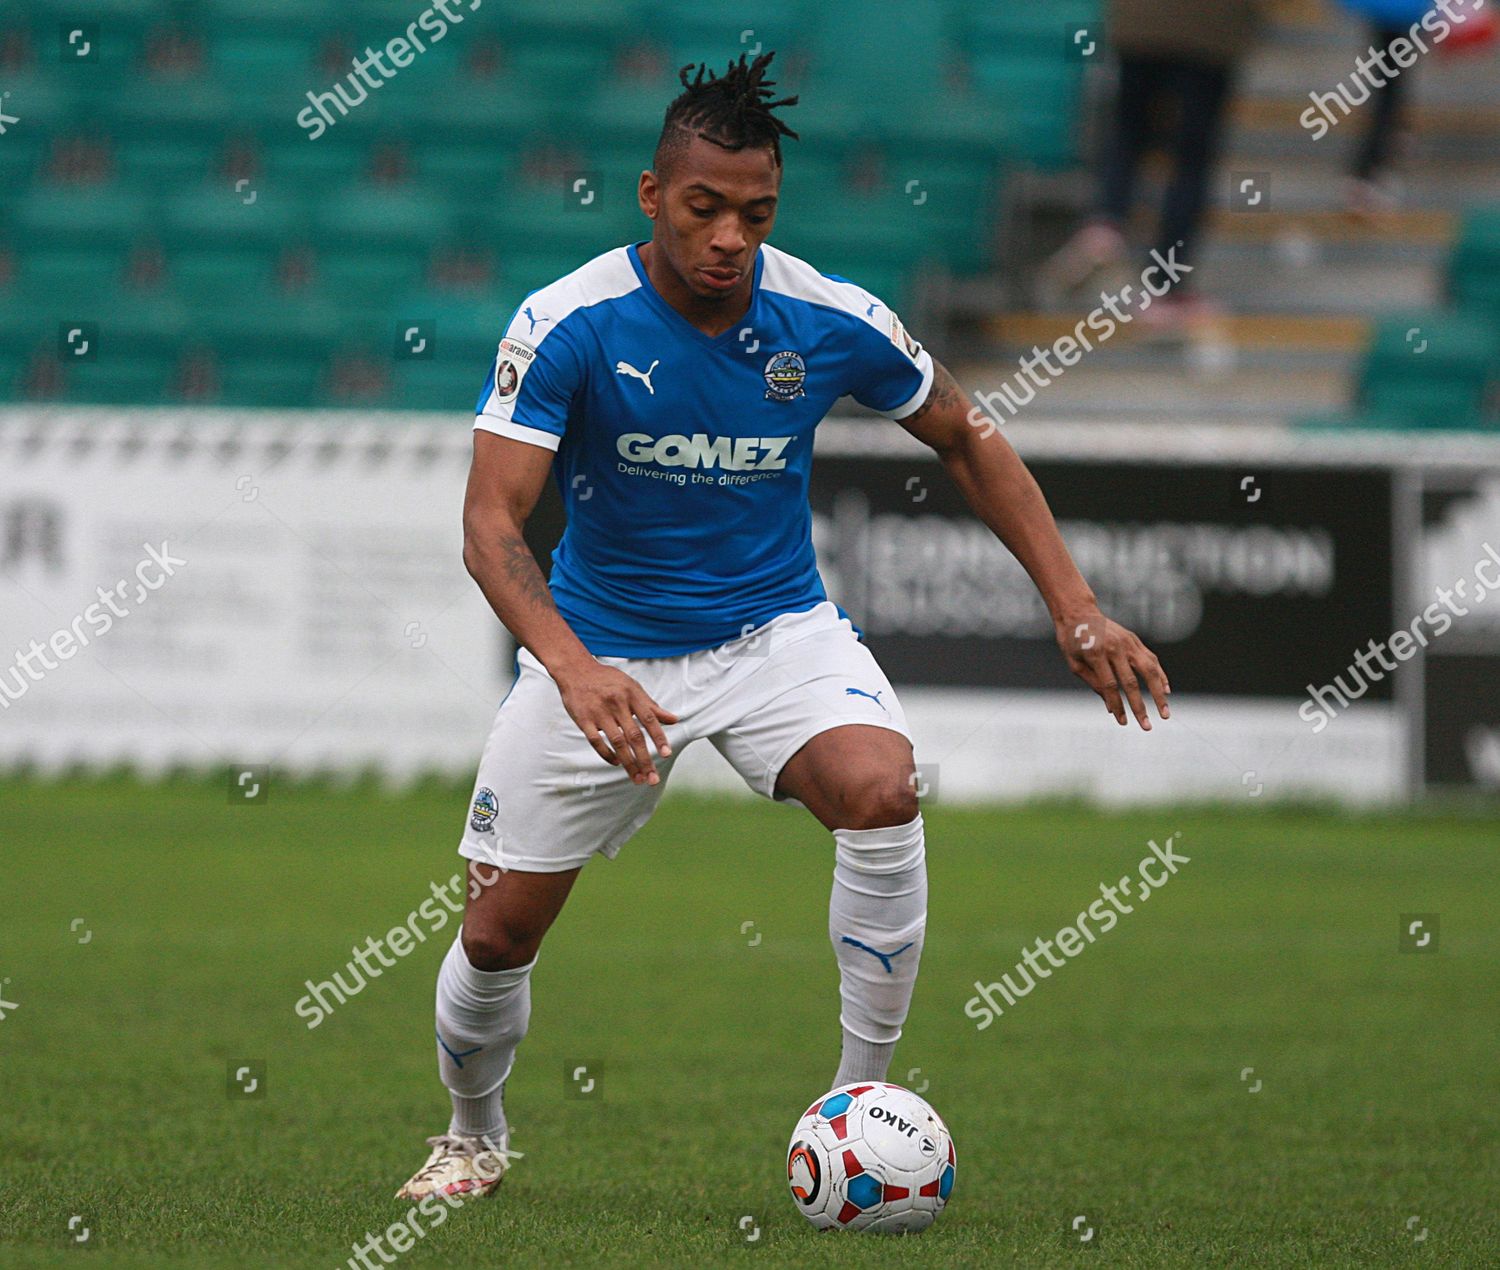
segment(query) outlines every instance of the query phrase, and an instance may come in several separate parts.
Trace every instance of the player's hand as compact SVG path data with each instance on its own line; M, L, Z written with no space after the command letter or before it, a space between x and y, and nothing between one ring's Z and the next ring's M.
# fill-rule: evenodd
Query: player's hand
M1126 702L1142 730L1150 731L1151 727L1139 683L1144 681L1162 719L1170 718L1168 699L1171 687L1157 658L1134 633L1103 616L1096 608L1055 621L1057 640L1073 672L1103 699L1107 708L1121 726L1127 725Z
M635 679L616 668L592 660L557 680L564 707L598 754L611 765L623 766L635 784L657 784L661 781L647 743L648 735L660 756L669 757L672 751L661 724L679 722L679 717L657 704Z

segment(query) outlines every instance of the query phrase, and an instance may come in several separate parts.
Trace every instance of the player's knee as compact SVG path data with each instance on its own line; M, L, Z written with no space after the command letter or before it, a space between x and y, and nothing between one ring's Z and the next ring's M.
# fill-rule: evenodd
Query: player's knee
M846 798L847 818L852 822L842 827L853 829L869 829L894 827L910 823L919 814L919 805L914 783L905 772L885 770L866 775L854 782Z
M528 964L537 956L542 936L541 931L501 922L471 929L470 923L466 921L462 934L464 953L471 966L480 971L489 972L516 968Z

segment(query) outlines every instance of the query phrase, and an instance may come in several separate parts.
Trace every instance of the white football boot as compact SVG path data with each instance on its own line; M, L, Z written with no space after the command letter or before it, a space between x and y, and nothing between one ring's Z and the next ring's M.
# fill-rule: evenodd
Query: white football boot
M444 1133L426 1140L432 1151L425 1165L414 1174L396 1194L396 1198L419 1201L430 1195L479 1197L492 1194L498 1187L513 1155L508 1150L508 1132L497 1145L485 1138Z

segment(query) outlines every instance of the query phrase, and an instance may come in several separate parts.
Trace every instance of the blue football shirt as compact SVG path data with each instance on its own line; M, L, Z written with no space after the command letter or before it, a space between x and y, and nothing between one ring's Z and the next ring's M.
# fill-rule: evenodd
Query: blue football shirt
M898 421L920 408L932 387L933 359L907 333L896 315L862 289L767 245L757 255L751 304L742 321L715 339L696 329L656 292L634 245L608 252L528 297L508 326L478 403L475 427L555 451L554 472L566 509L567 528L553 556L549 587L563 617L595 656L670 657L728 642L785 613L805 611L827 598L815 561L808 494L815 428L844 394Z

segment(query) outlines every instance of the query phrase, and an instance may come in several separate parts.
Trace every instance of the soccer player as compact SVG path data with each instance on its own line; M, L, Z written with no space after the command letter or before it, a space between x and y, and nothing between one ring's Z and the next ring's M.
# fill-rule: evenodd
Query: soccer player
M480 398L465 512L465 565L519 645L517 679L500 706L481 760L460 853L469 860L470 896L461 930L439 971L436 1010L439 1071L452 1100L452 1121L398 1198L490 1193L500 1183L510 1139L501 1095L530 1016L530 978L540 946L584 864L597 853L612 858L655 810L677 755L706 737L760 795L800 803L833 835L835 856L829 930L841 977L842 1057L833 1083L884 1079L910 1003L924 937L927 887L911 739L898 697L847 617L827 597L814 560L808 490L815 427L845 394L895 421L935 450L975 511L1025 566L1048 605L1064 655L1122 726L1129 710L1149 730L1141 680L1165 719L1169 686L1155 656L1130 632L1105 618L1070 557L1035 481L1000 434L972 426L965 394L885 306L859 287L770 247L782 174L781 139L797 137L777 115L767 53L717 76L700 66L668 109L651 169L639 177L639 204L653 224L651 241L614 249L528 297L507 328ZM568 525L545 580L521 533L550 473L564 496Z

